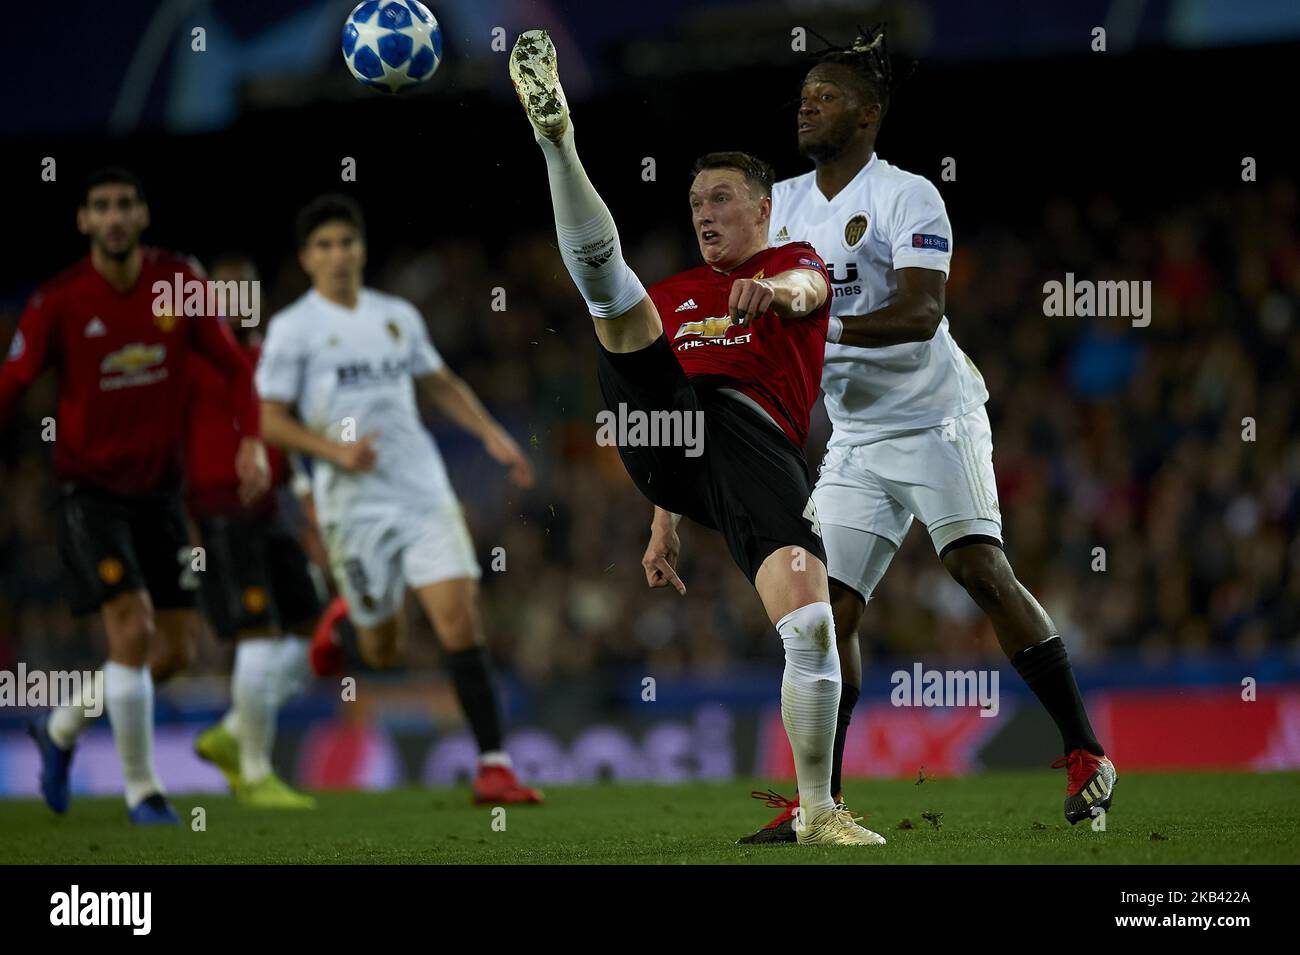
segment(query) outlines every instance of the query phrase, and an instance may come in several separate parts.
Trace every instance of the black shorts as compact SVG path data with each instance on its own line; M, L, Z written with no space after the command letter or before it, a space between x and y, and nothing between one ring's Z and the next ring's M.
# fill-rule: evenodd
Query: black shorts
M735 561L753 583L762 562L777 549L796 545L825 563L826 557L811 500L812 480L803 452L776 426L739 400L716 390L729 384L725 379L687 379L665 336L661 336L647 348L632 353L613 354L598 344L597 374L606 406L618 419L621 405L629 412L670 411L703 415L702 454L692 457L685 446L619 446L620 455L632 481L653 504L720 531Z
M90 485L65 484L60 507L59 542L68 599L74 616L96 612L103 604L123 594L142 589L149 591L155 609L180 609L194 607L196 582L191 571L192 554L179 494L173 491L137 497L122 496Z
M233 639L242 630L269 630L276 634L313 625L323 608L304 550L278 514L250 516L219 516L199 517L198 523L207 565L199 577L200 606L219 638Z

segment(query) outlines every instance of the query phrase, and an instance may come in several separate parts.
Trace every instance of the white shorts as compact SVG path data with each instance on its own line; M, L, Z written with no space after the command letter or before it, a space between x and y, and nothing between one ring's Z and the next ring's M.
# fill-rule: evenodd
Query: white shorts
M386 517L367 517L327 526L323 530L334 577L349 606L349 616L356 625L373 627L392 619L402 607L406 587L418 588L443 580L481 577L481 569L459 504L422 515L394 513Z
M828 574L868 598L916 517L925 525L939 554L950 544L969 535L1003 539L992 458L992 435L986 409L982 406L941 426L893 435L863 444L828 448L813 495L827 553ZM869 534L884 539L892 547L870 540Z

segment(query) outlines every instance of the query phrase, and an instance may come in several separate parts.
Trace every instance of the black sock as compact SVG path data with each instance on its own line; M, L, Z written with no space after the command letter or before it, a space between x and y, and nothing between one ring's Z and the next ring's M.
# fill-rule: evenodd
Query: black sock
M834 745L831 781L831 793L833 798L842 792L842 765L847 732L851 721L852 711L860 696L860 688L843 683L841 693Z
M501 750L501 723L494 679L486 649L476 646L465 650L449 652L446 659L460 704L477 742L480 753Z
M1104 751L1095 737L1084 707L1063 641L1057 636L1041 643L1021 650L1012 659L1012 664L1054 720L1062 736L1065 753L1081 748L1098 756L1105 756Z

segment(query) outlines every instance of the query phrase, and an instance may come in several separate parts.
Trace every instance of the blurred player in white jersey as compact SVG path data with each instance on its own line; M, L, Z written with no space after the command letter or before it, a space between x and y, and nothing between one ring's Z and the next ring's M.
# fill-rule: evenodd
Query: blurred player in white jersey
M926 179L890 165L875 154L875 141L889 102L891 72L882 26L859 36L851 48L828 51L807 74L801 92L796 128L800 152L815 163L814 171L774 184L771 226L772 242L807 241L824 258L835 290L821 385L833 430L813 497L823 532L843 681L831 784L839 801L845 733L862 683L857 631L866 604L916 517L925 525L943 565L990 618L1003 651L1052 717L1062 735L1064 755L1056 764L1069 770L1064 814L1072 824L1110 805L1116 771L1092 731L1062 640L1042 607L1018 581L1004 553L984 380L954 341L944 312L952 232L939 190ZM773 793L770 804L783 811L764 828L741 842L790 842L793 803Z
M491 804L541 802L541 793L518 783L501 743L499 705L478 607L479 568L470 536L440 455L419 414L415 385L447 417L482 440L487 453L508 469L513 483L525 488L533 483L532 467L520 449L434 349L420 313L409 302L362 286L365 251L364 223L358 205L346 196L323 196L304 207L296 223L300 263L312 280L312 290L272 318L256 375L268 443L314 456L314 500L335 577L347 603L363 660L374 669L399 664L406 640L401 611L407 586L413 590L443 645L457 695L480 749L480 766L473 790L476 802Z

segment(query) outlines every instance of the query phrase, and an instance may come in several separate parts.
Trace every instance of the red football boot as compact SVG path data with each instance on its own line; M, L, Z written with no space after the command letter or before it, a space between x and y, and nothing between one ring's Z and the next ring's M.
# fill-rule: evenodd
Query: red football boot
M1083 749L1076 749L1052 763L1052 768L1067 768L1067 796L1064 803L1065 817L1071 825L1109 810L1112 802L1113 790L1117 777L1115 767L1109 758L1095 755Z
M751 798L765 800L767 806L779 809L779 814L765 826L751 835L738 839L737 844L744 845L757 844L796 843L797 839L793 827L794 812L799 806L799 796L797 792L793 800L789 799L774 791L770 790L765 792L755 791L751 792Z
M345 654L334 627L347 616L349 610L343 597L336 597L328 606L318 621L314 630L310 650L310 660L313 671L319 677L327 677L336 675L342 671L345 658Z
M495 805L510 804L540 804L545 800L540 790L521 784L510 767L498 765L480 765L477 777L474 782L472 802L479 805L491 804Z

